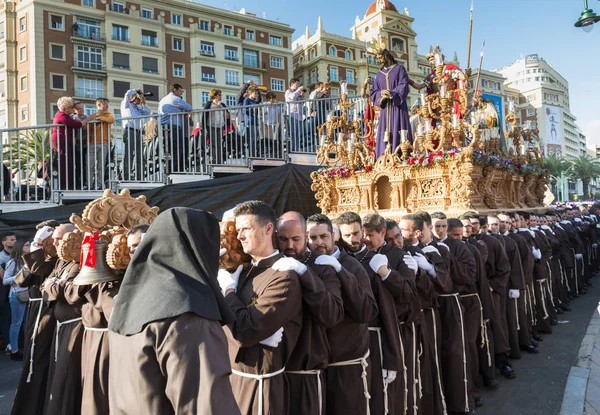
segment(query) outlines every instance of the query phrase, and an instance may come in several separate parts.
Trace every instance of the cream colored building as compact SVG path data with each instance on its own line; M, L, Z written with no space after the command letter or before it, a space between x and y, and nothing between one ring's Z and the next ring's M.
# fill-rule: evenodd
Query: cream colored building
M222 101L233 105L243 82L250 78L267 89L275 90L280 100L292 74L291 29L289 25L267 20L245 11L233 12L183 0L149 0L141 2L98 0L22 0L2 2L0 6L0 128L50 123L56 110L55 102L60 96L71 95L84 102L87 112L95 111L94 100L99 97L109 97L112 110L118 113L125 91L131 88L141 88L155 95L147 100L149 105L156 112L160 98L167 94L170 83L179 83L185 88L185 100L200 109L212 88L223 90Z

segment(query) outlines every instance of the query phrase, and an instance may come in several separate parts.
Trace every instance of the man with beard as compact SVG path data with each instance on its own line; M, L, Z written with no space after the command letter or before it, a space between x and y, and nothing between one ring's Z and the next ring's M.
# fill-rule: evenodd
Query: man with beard
M373 295L369 275L357 260L334 245L332 224L329 218L321 214L314 214L307 219L308 239L308 248L318 256L314 263L318 265L329 265L334 268L341 283L341 291L344 309L344 320L326 331L330 349L329 358L329 365L326 372L327 385L326 394L326 413L332 415L339 413L360 415L369 413L369 340L368 323L376 317L378 311L377 304Z
M387 218L386 223L386 235L385 240L387 244L396 248L403 248L403 240L401 232L398 223L395 221Z
M398 333L400 337L401 355L404 364L402 377L404 392L396 395L396 409L404 407L405 412L411 408L413 412L417 412L418 400L418 393L413 374L415 367L408 363L417 359L411 359L412 351L416 349L416 327L413 323L417 322L420 316L420 308L418 295L416 287L416 275L419 268L416 260L408 253L400 249L392 247L385 242L386 228L386 223L384 218L376 214L369 214L364 219L362 225L364 238L364 242L368 249L376 254L371 260L369 265L382 279L394 298L398 325Z
M412 360L413 379L421 382L419 387L422 392L422 397L419 408L422 413L444 413L446 406L443 390L439 353L441 326L437 300L439 294L445 294L452 291L452 284L444 260L436 247L429 245L431 241L430 225L426 225L426 220L432 221L426 212L406 215L401 219L400 224L405 250L411 253L418 263L420 275L416 282L418 291L421 314L417 324L412 324L413 336L418 335L418 342L422 351L421 358ZM415 364L419 373L416 379L414 375L414 368ZM412 351L413 357L418 351L413 347Z
M510 238L500 233L500 219L496 216L488 216L487 219L491 236L496 238L502 243L509 261L510 269L510 278L508 282L508 295L506 298L506 303L503 308L503 314L506 318L508 339L510 347L510 357L517 359L521 358L518 329L519 331L518 314L518 300L525 287L521 258L517 244ZM498 364L498 357L495 362Z
M369 276L373 293L377 303L379 313L369 324L370 339L371 379L370 399L369 404L371 414L397 413L394 407L396 395L395 380L399 371L403 371L403 361L401 357L401 346L398 334L397 318L394 303L394 298L389 291L382 278L370 265L375 255L363 242L362 223L360 216L353 212L345 212L336 219L336 225L340 228L341 242L347 254L356 259L363 267ZM397 410L402 412L403 408Z
M136 413L149 414L175 414L180 413L238 415L239 411L233 396L230 378L231 368L227 354L227 340L221 326L234 320L234 316L223 296L216 278L219 260L219 227L217 219L211 213L187 208L173 208L165 211L156 218L129 265L114 303L109 326L110 370L109 379L110 413L115 415Z
M300 335L286 366L285 375L289 383L291 404L287 414L310 415L320 415L326 407L326 397L323 392L324 372L328 365L330 348L326 330L334 327L343 320L344 313L340 281L333 266L323 265L315 262L318 254L310 251L307 247L305 218L297 212L286 212L279 218L277 226L277 245L287 258L281 260L282 264L274 264L274 268L282 271L291 270L298 272L303 304L302 325Z

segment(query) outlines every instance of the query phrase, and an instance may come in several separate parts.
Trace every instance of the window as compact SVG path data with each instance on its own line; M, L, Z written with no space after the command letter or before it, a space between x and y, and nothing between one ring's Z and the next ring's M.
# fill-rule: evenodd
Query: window
M27 18L28 17L24 16L19 19L19 32L22 32L26 30L27 28Z
M223 34L226 35L233 35L233 30L231 26L223 26Z
M202 81L206 82L210 82L212 83L216 82L215 70L214 68L206 67L202 66Z
M118 52L113 52L113 68L128 70L130 69L130 59L129 54L122 53Z
M540 79L540 77L535 77L535 81L539 81Z
M228 46L225 46L225 56L224 56L226 60L235 61L239 61L237 48Z
M336 55L336 51L335 47L331 46L329 49L329 56L331 56L335 57Z
M5 128L6 126L6 112L5 110L1 110L0 113L0 128Z
M98 48L91 47L85 46L77 46L75 66L81 68L100 70L104 69L103 68L102 49Z
M314 59L316 57L316 53L315 49L311 49L310 54L310 59Z
M123 13L125 13L124 3L114 2L113 0L112 6L112 10L116 12Z
M177 25L181 25L182 23L182 15L177 14L173 14L171 15L172 19L172 24Z
M113 96L122 98L124 97L126 92L130 89L130 84L129 82L117 81L113 81Z
M392 51L397 52L403 52L405 51L404 40L399 38L392 38Z
M255 38L255 32L252 30L246 30L246 40L251 40L252 42Z
M22 62L26 61L27 59L27 46L22 46L19 50L19 61Z
M0 80L0 98L1 98L5 97L6 91L5 81L4 80Z
M260 85L261 84L261 80L259 75L247 74L245 74L244 77L245 82L253 81L256 85Z
M22 92L27 91L28 87L28 79L27 75L25 75L20 77L20 92Z
M153 9L143 8L141 10L141 17L144 18L149 19L153 19Z
M142 57L142 71L146 73L158 74L159 73L158 66L158 59L154 58L146 57Z
M353 60L353 56L352 51L348 50L347 50L345 54L346 59L351 60Z
M80 37L88 39L97 40L103 40L104 38L100 24L100 22L92 20L77 18L73 30L73 35L76 37Z
M151 85L143 84L143 88L142 88L144 92L151 92L152 96L146 98L147 101L154 101L158 102L159 100L159 87L154 85Z
M50 74L50 82L51 86L50 89L57 90L66 90L66 75L56 74Z
M214 48L214 44L210 43L201 42L200 48L200 52L202 55L211 56L215 57Z
M199 24L200 31L201 30L209 31L210 29L210 22L208 21L201 20Z
M247 66L258 68L258 51L244 50L243 63L246 67Z
M80 97L93 99L103 97L103 83L102 79L96 78L89 78L79 77L77 80L77 87L76 96ZM125 91L124 93L120 96L124 96Z
M130 41L128 27L126 26L117 25L113 24L112 27L112 39L115 40L123 41L128 42Z
M310 71L309 78L309 84L313 84L317 83L317 69L315 68Z
M354 70L346 69L346 79L349 85L350 84L355 84Z
M53 44L49 44L50 50L50 59L55 60L65 60L65 46L63 45Z
M82 0L82 5L85 6L93 7L95 6L94 1L95 0Z
M269 43L272 45L278 46L282 46L282 38L279 36L270 35L269 38Z
M21 121L28 121L28 107L27 105L23 105L21 108L21 113L20 111L21 116L21 118L20 116Z
M284 68L283 59L282 57L271 56L270 59L270 66L273 68L283 69Z
M528 109L527 110L527 116L530 117L535 115L535 109L531 108L530 108Z
M332 88L331 89L331 95L332 97L336 97L339 96L339 88L334 87Z
M173 38L173 50L178 51L183 51L183 40L180 38Z
M202 92L202 105L203 105L210 101L210 99L209 92Z
M158 43L157 32L150 31L146 30L142 30L141 44L147 46L158 47Z
M231 71L227 70L225 71L226 83L228 85L232 85L236 86L239 85L239 73L236 71Z
M330 81L338 81L338 68L336 67L330 67Z
M174 63L173 66L173 76L180 77L184 77L184 65L182 64L178 64Z
M64 31L64 16L60 15L52 15L51 13L50 18L50 29L54 30L63 31Z
M284 91L284 81L282 80L276 79L272 79L271 82L271 90L276 91Z
M237 97L233 95L227 95L226 98L226 105L230 107L233 107L237 105Z

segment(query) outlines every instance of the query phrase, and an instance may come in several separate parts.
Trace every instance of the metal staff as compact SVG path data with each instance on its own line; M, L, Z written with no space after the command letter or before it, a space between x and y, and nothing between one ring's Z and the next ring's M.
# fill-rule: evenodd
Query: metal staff
M471 51L471 47L473 28L473 18L474 0L472 0L471 4L470 13L470 26L469 30L468 47L468 55L467 64L466 68L470 68Z
M480 62L474 91L473 96L473 103L477 93L478 87L480 79L484 54L485 43L485 39L483 42L482 49L480 55Z

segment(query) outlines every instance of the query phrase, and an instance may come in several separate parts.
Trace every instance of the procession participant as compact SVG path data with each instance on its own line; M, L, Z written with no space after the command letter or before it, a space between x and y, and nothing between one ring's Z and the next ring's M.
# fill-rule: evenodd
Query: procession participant
M369 324L370 342L371 385L369 405L371 414L377 414L396 413L394 406L397 387L395 388L397 373L403 373L404 363L401 356L401 346L398 331L397 319L393 297L384 283L383 279L386 274L374 271L370 264L376 254L368 249L363 240L363 234L362 221L359 215L353 212L346 212L339 216L335 221L340 230L341 243L346 253L355 258L362 266L370 277L373 294L376 300L379 312ZM404 405L398 410L403 412Z
M284 257L272 244L277 220L275 213L269 205L260 201L249 201L237 205L234 210L236 229L244 252L252 257L252 267L247 271L240 267L231 275L227 285L226 271L221 270L225 299L235 314L235 320L226 327L232 371L231 382L234 396L242 415L289 414L289 389L283 373L299 337L302 321L302 290L297 272L290 270L284 271L276 269L295 265L292 259ZM304 267L296 266L299 271Z
M127 237L127 244L129 251L129 255L133 255L141 242L144 236L147 232L150 226L147 225L143 224L141 225L137 225L128 230L126 235Z
M403 406L405 414L407 411L416 412L418 404L418 393L412 368L416 370L414 355L411 351L416 350L415 340L419 337L414 323L418 321L420 314L420 308L416 284L416 275L418 271L418 263L410 254L401 249L390 246L385 242L386 228L386 223L384 218L377 214L369 214L364 218L362 223L364 242L368 249L376 254L371 260L369 265L380 276L395 300L395 304L403 365L403 373L399 374L400 382L396 382L395 387L400 389L396 396L395 410L399 411Z
M529 301L529 287L532 282L533 266L534 258L530 247L525 238L521 235L513 231L513 224L516 216L512 213L502 213L498 214L499 226L499 233L508 239L512 240L517 245L523 276L523 285L517 298L515 292L512 297L516 297L517 305L516 316L512 317L517 320L518 336L518 340L520 349L529 353L534 354L539 353L536 340L532 340L532 332L531 319L529 315L530 304ZM511 311L508 316L512 315L512 307L507 307Z
M495 364L502 375L508 378L514 378L514 373L510 368L510 363L507 356L511 349L509 341L508 326L506 316L506 304L508 297L508 287L511 270L509 260L506 254L504 246L502 242L487 233L488 229L487 216L478 216L479 224L479 232L476 239L484 242L488 249L488 255L485 264L486 273L491 291L491 297L493 302L494 312L490 320L490 325L493 331L494 347L495 356L494 357Z
M187 208L173 208L161 213L155 220L131 261L121 284L120 292L114 300L109 326L110 367L109 380L110 414L173 414L177 413L212 414L239 414L229 379L231 369L227 356L227 341L221 325L232 321L234 317L222 295L216 278L218 267L220 231L217 219L211 213Z
M386 234L385 239L386 243L394 247L399 248L403 247L402 241L403 241L401 232L398 223L395 221L387 218L386 223Z
M330 218L321 214L314 214L307 219L308 247L314 254L319 255L315 260L315 264L333 266L341 283L341 291L344 309L344 320L326 331L330 349L329 358L329 365L326 372L327 385L326 394L326 413L331 415L339 413L352 414L369 414L369 377L370 368L368 323L377 316L378 308L371 287L371 279L365 270L355 258L340 250L333 242L333 228Z
M581 266L580 281L579 294L586 294L589 287L589 279L591 278L590 269L590 257L591 245L592 243L590 239L590 222L583 219L579 209L572 209L573 216L572 221L573 226L577 229L580 239L582 242L582 248L581 252L582 256Z
M580 290L583 285L582 277L583 271L583 243L580 238L578 231L571 220L573 214L571 208L565 208L560 225L566 231L569 238L569 247L574 259L574 268L568 277L569 279L569 284L571 288L570 294L572 298L579 298L580 294Z
M56 257L47 257L42 248L42 242L51 236L56 246L66 231L64 227L55 230L53 226L45 225L37 231L29 254L23 256L26 271L17 276L15 280L19 286L29 288L29 304L27 316L27 338L23 369L11 410L11 415L35 415L42 414L44 410L52 345L55 339L54 332L56 325L56 319L53 313L55 302L47 299L41 292L41 286L45 279L54 275L61 275L66 265Z
M521 294L521 290L525 289L521 258L517 244L510 238L500 233L500 220L498 216L488 216L487 219L491 235L496 238L502 243L506 253L510 267L510 276L507 287L508 293L502 312L506 319L508 340L510 347L510 357L517 359L521 358L518 329L519 331L518 314L518 300ZM496 360L498 364L498 358Z
M566 292L562 284L562 279L560 263L561 245L561 241L549 224L552 224L551 216L541 215L538 218L539 228L545 235L552 249L552 254L549 261L549 280L548 287L550 291L553 308L556 314L564 314L563 310L560 306L564 298L566 301Z
M470 384L473 380L467 366L467 354L464 319L464 309L459 294L467 294L472 291L476 281L475 274L475 259L463 241L454 239L448 238L448 221L446 215L441 212L432 213L433 234L439 239L438 248L447 263L449 274L452 281L452 291L447 294L439 294L438 299L440 306L440 315L442 327L441 346L441 362L446 403L449 412L469 412L470 403L469 392ZM461 225L458 230L462 235L462 222L453 222Z
M419 404L419 410L423 413L444 413L446 407L441 376L440 357L441 323L438 311L437 295L452 292L452 282L449 276L444 260L438 250L432 245L428 245L431 241L430 227L425 220L432 221L426 212L417 212L419 213L406 215L401 219L400 226L404 243L404 248L414 256L419 266L420 276L417 280L417 286L421 309L419 341L421 351L413 349L413 353L421 353L421 358L412 360L418 362L418 371L419 393L422 397Z
M374 51L380 70L375 77L371 90L370 96L373 103L381 108L376 137L376 159L385 153L388 144L393 152L398 148L402 140L402 130L406 135L406 139L412 143L412 135L408 113L407 98L409 91L409 80L406 70L403 65L398 63L393 55L385 46L385 39L381 43L377 43Z
M70 304L66 298L69 291L73 289L73 280L78 275L80 270L78 262L60 259L59 262L63 264L59 273L55 271L43 283L41 288L42 294L48 301L53 301L55 305L53 312L56 319L56 325L53 344L51 350L50 363L48 375L48 385L44 414L69 414L80 413L81 409L82 349L83 327L81 321L81 302ZM75 231L75 226L71 224L59 226L54 232L53 236ZM62 235L59 239L55 238L55 243L57 247L63 244Z
M556 213L548 211L547 216L551 222L551 227L560 243L560 250L558 256L557 255L561 281L559 292L561 299L559 306L562 310L567 312L572 310L569 306L570 300L569 293L570 291L569 280L568 276L572 273L575 265L575 259L569 247L569 237L567 233L560 224L560 216Z
M315 264L318 253L307 250L306 219L297 212L286 212L279 219L277 225L277 242L279 250L286 256L285 263L273 265L273 269L292 270L298 272L302 298L302 326L299 337L286 366L285 374L289 387L290 407L287 414L321 415L326 407L326 396L323 384L325 380L324 372L328 364L330 348L327 337L326 329L332 328L342 321L344 314L340 281L333 266Z

